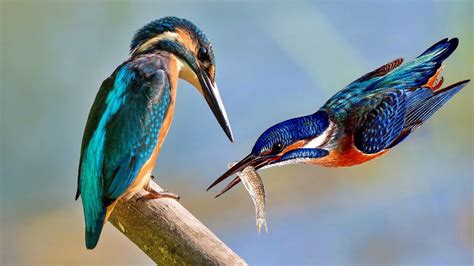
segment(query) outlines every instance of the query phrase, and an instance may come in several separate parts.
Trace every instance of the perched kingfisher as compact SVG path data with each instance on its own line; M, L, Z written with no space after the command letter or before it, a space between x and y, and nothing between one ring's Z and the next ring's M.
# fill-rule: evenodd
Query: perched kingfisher
M150 199L165 197L178 198L174 193L152 191L148 185L160 148L168 132L173 116L179 78L186 80L202 94L229 139L233 141L232 131L215 80L215 59L211 44L201 30L190 21L174 17L166 17L150 22L135 33L130 46L130 55L102 84L91 108L83 136L78 176L78 186L76 199L81 196L84 210L86 247L91 250L96 246L103 227L118 200L122 198L129 199L143 187L150 193L143 198Z
M470 81L464 80L444 88L440 89L443 82L440 72L443 68L443 61L451 55L458 45L458 38L440 40L411 62L402 65L403 59L399 58L359 78L337 93L325 103L323 107L313 114L284 121L269 128L258 138L250 154L236 164L211 184L208 190L228 177L250 165L257 169L299 163L304 163L329 167L345 167L363 163L382 155L405 139L412 132L423 123ZM240 182L239 177L235 177L216 197L224 193Z

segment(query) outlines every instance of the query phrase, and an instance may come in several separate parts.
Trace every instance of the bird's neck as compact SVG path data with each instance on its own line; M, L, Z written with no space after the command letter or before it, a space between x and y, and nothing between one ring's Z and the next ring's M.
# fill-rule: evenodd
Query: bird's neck
M168 77L170 85L172 100L174 100L176 93L178 82L180 75L181 68L180 63L178 58L172 54L169 54L168 71Z
M300 126L304 129L305 128L309 128L305 130L313 132L312 135L304 145L303 148L326 148L331 141L334 136L334 132L336 127L335 123L331 121L325 111L319 111L306 117L312 122L310 123L307 122Z
M192 86L196 88L202 93L202 90L201 85L198 78L196 74L188 64L182 59L176 56L172 55L171 56L174 57L176 64L178 76L179 78L184 80L191 84Z
M329 124L325 130L321 132L321 133L310 140L305 144L304 148L321 148L328 149L332 144L332 140L334 139L336 128L336 124L332 122L329 122Z
M173 118L177 91L179 76L179 68L176 56L169 53L167 70L170 87L170 103L168 109L167 114L163 122L162 130L160 132L157 144L158 150L162 144L167 134L170 127L171 122Z

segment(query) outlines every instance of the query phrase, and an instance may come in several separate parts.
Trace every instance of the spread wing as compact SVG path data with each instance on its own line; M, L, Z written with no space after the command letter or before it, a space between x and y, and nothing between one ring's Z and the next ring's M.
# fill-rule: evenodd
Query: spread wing
M443 61L453 53L458 44L458 38L452 39L444 39L433 45L412 61L402 65L403 59L397 59L361 77L339 92L326 103L325 107L331 109L335 112L344 114L356 107L357 111L353 118L356 126L354 133L354 145L361 151L368 154L380 152L397 144L412 132L415 128L423 123L465 85L466 80L438 91L443 81L437 82Z
M366 154L373 154L392 147L398 144L410 134L415 129L422 124L446 103L470 81L466 80L452 85L438 91L434 91L430 88L425 87L403 90L389 90L382 94L377 94L368 96L376 99L374 106L362 115L361 122L354 132L354 144L357 149Z
M104 81L93 105L86 127L83 139L78 181L78 190L76 198L81 194L86 222L86 243L88 247L95 246L100 233L105 216L106 206L121 196L132 182L141 168L151 155L154 149L162 123L167 113L170 102L170 91L168 79L166 73L152 64L145 66L139 66L132 61L119 67L110 78Z

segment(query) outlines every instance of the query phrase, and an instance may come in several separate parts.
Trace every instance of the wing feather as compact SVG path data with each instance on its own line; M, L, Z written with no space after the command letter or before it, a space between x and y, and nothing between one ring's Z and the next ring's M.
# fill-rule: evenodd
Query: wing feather
M354 144L357 149L366 154L373 154L381 151L390 144L393 140L397 138L403 128L404 121L406 110L406 97L402 90L389 90L383 95L381 95L381 100L376 106L365 114L365 118L360 126L354 131Z
M91 248L95 247L103 225L107 205L114 201L123 194L134 179L139 170L149 158L153 151L157 141L158 134L170 103L170 91L168 79L165 72L152 62L136 60L122 65L109 78L104 81L93 105L88 120L83 138L78 183L78 191L77 196L81 195L86 223L86 247Z
M400 66L403 62L403 58L398 58L380 67L373 71L366 74L355 81L359 83L364 82L377 77L381 77L385 75L394 69Z
M141 82L141 88L136 92L130 94L127 103L115 115L111 122L108 124L105 144L104 165L106 197L113 200L122 195L134 179L144 164L149 158L153 152L158 138L159 131L166 116L171 99L168 79L164 71L159 71L146 81Z
M419 56L410 62L401 66L395 70L389 73L382 78L372 83L368 88L369 90L373 90L381 88L395 88L400 89L421 87L428 83L433 76L437 75L438 71L442 65L443 61L447 59L454 51L458 45L458 38L454 38L449 40L447 39L442 40L429 48Z
M440 90L433 92L430 88L426 87L404 90L389 90L388 93L384 94L381 100L373 109L369 109L363 116L362 122L358 128L354 131L354 145L361 151L367 154L373 154L392 147L404 140L411 132L423 123L437 111L469 82L469 80L465 80L452 85ZM381 97L378 93L370 97Z

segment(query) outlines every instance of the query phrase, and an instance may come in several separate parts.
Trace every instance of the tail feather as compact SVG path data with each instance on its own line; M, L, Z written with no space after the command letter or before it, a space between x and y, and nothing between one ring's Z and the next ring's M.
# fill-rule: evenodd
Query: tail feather
M106 206L103 200L103 193L101 187L101 180L97 179L91 179L84 176L81 180L81 188L88 188L86 189L82 189L82 193L81 196L83 207L85 222L85 239L87 249L92 249L96 246L98 241L104 224L106 213Z
M103 211L98 219L97 219L91 224L86 224L86 234L85 232L86 248L89 249L94 249L96 246L98 242L104 224L105 218L105 211Z
M442 40L433 45L424 52L419 56L416 58L426 58L430 61L435 62L441 62L443 61L451 55L457 47L459 42L458 38L453 38L449 40L446 38Z

